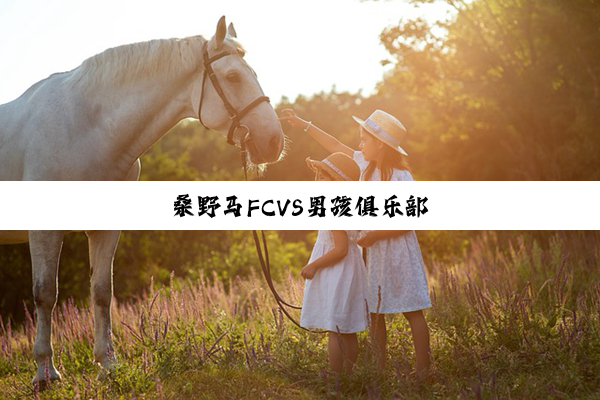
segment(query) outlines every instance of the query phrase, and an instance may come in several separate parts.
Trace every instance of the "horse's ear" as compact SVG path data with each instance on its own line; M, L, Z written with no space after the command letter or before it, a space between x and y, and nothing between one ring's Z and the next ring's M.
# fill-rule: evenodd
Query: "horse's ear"
M216 33L215 36L216 44L216 48L220 48L226 36L227 32L225 17L226 16L222 16L219 21L217 27Z
M237 38L237 35L233 25L233 23L230 23L228 27L228 35L234 38Z

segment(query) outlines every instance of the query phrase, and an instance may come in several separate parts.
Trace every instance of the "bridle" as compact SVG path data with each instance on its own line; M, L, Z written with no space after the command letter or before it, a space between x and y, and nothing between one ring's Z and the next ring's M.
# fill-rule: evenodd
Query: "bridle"
M228 55L236 55L235 53L223 52L210 57L208 53L208 45L209 41L205 41L203 48L203 62L204 68L198 114L198 118L200 122L205 128L209 129L203 122L201 116L204 94L204 90L206 78L208 76L215 90L221 99L232 121L227 136L227 142L232 145L236 145L233 139L234 131L239 127L244 127L247 131L244 137L240 139L240 146L245 153L245 142L250 132L249 128L245 125L241 125L241 119L248 114L251 110L259 105L262 101L270 102L269 97L263 95L254 100L239 112L230 103L225 95L212 67L212 63Z

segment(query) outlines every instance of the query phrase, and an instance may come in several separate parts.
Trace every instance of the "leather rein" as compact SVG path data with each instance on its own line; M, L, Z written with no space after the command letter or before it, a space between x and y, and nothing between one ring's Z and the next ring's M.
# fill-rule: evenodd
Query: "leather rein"
M246 162L246 142L250 135L250 127L241 124L242 119L253 109L265 100L268 104L272 101L266 96L261 96L249 104L242 110L238 112L231 104L227 98L212 67L212 63L224 57L236 55L237 54L225 52L209 57L208 52L208 45L209 41L206 41L202 49L202 55L204 67L204 73L202 79L202 93L200 96L200 105L198 108L198 119L204 128L209 129L202 120L202 105L204 102L204 88L206 81L206 77L208 76L227 111L232 122L227 135L227 141L230 145L235 146L235 142L233 139L233 135L238 128L246 128L246 133L240 139L242 163L246 180L248 180L248 176Z
M253 236L258 256L265 279L280 309L287 318L298 327L306 331L314 333L326 333L327 331L316 330L308 329L300 325L300 324L288 311L285 307L299 310L303 307L290 304L281 298L274 286L271 275L271 271L268 254L268 250L264 231L261 231L261 235L264 249L264 258L262 251L258 235L256 230L253 230Z

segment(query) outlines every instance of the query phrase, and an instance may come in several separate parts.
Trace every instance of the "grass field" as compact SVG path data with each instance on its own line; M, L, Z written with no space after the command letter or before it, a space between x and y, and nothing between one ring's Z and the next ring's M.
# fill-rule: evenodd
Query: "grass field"
M261 276L232 280L225 285L209 276L193 282L173 279L169 287L155 288L150 285L148 293L137 301L113 306L113 331L118 368L108 376L92 361L93 319L89 309L76 307L73 302L64 302L55 309L54 347L55 362L64 379L41 393L30 385L35 372L32 350L35 332L32 316L23 326L0 325L0 398L38 397L43 398L289 398L293 399L338 398L600 398L600 234L575 232L559 233L543 246L525 235L502 246L493 233L486 233L472 242L463 258L455 262L443 261L428 266L433 308L427 312L434 363L434 383L419 383L409 377L413 369L414 355L409 327L402 315L388 319L389 361L384 373L377 372L371 355L367 332L359 335L361 351L354 375L337 377L327 372L327 338L323 335L307 333L294 327L277 309ZM290 275L280 286L285 298L301 303L303 281Z

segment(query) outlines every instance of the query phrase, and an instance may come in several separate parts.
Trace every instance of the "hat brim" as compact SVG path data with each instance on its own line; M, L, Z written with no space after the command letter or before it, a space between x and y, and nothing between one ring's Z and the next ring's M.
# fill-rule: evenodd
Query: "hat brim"
M367 131L381 141L390 147L394 150L406 156L409 156L406 152L401 146L391 143L387 140L386 139L381 137L377 132L373 131L373 129L367 125L365 121L355 116L352 116L353 119Z
M312 158L306 158L306 162L309 167L316 173L320 171L320 170L325 172L332 178L337 181L347 181L326 164L321 161L310 159Z

